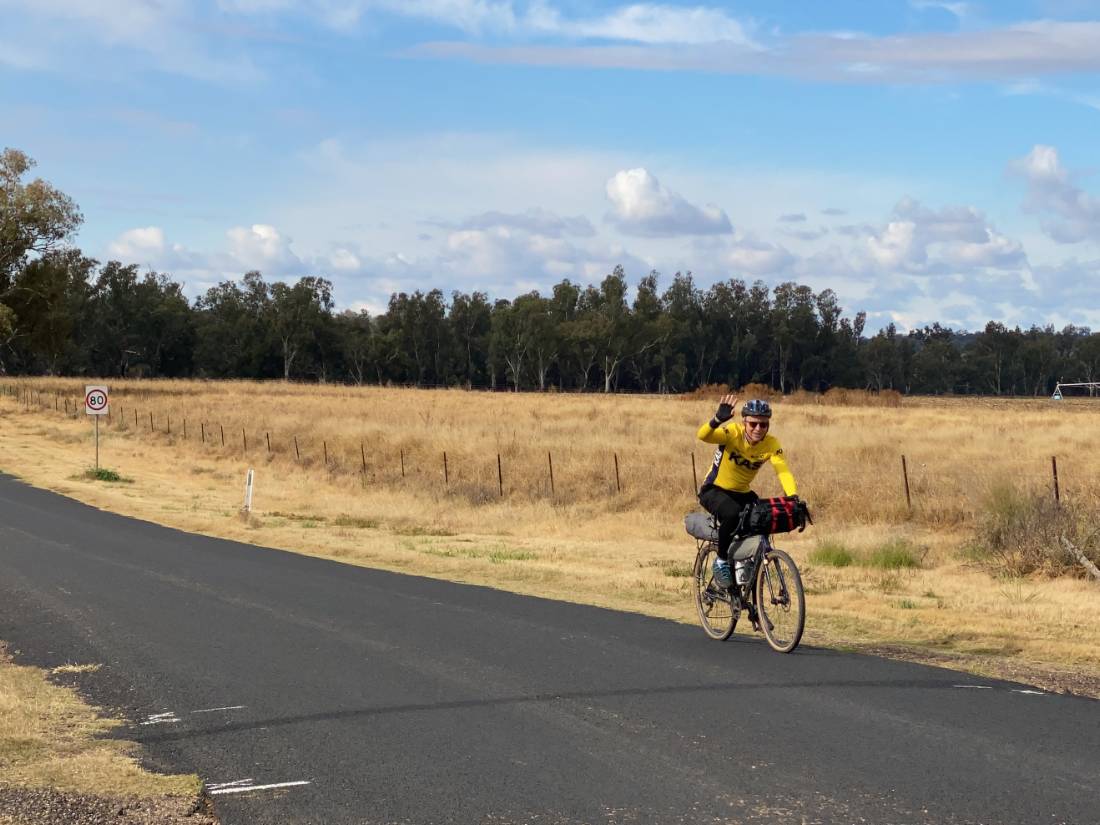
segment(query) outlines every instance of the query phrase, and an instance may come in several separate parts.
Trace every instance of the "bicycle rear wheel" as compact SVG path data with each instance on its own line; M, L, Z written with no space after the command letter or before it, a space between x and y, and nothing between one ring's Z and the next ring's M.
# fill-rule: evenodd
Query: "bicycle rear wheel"
M789 653L798 645L804 630L805 614L804 592L799 572L792 558L782 550L771 548L765 555L755 583L755 599L760 625L770 646L778 652Z
M710 638L721 641L728 639L733 632L739 616L739 609L734 607L730 593L717 587L712 581L712 565L717 556L716 546L712 544L705 544L699 551L696 558L693 573L696 606L702 627Z

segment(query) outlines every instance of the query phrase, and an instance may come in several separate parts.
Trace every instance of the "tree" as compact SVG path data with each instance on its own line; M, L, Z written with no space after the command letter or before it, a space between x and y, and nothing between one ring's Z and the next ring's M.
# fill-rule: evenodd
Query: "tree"
M0 156L0 252L0 292L5 292L9 286L13 273L20 268L29 254L44 254L56 248L78 228L83 219L75 203L67 196L39 177L25 184L22 179L36 163L25 154L17 149L6 148Z
M292 286L277 281L270 286L271 301L270 308L272 330L281 347L284 380L290 379L294 363L306 346L317 343L323 328L330 322L333 305L331 282L323 278L309 276L301 278Z
M487 358L492 308L485 293L475 291L469 295L456 291L453 292L448 321L458 357L457 362L457 374L468 388L487 379Z

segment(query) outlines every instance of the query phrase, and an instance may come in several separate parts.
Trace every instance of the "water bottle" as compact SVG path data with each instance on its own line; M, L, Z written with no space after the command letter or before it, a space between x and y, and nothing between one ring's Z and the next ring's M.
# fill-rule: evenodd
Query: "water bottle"
M751 560L741 560L735 562L735 567L734 571L735 575L736 583L740 585L748 584L751 580L752 568Z

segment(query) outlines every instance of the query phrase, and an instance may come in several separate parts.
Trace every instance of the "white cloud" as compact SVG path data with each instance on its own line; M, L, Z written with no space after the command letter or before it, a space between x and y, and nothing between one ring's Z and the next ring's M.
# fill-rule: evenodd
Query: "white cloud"
M747 273L753 276L763 276L783 271L795 261L794 256L781 246L750 237L737 239L731 246L726 256L727 261L737 273Z
M128 262L136 261L142 263L159 258L165 251L164 231L159 227L150 226L142 228L135 228L124 232L108 245L108 252L111 257Z
M875 35L843 33L806 33L775 35L761 43L747 41L716 43L705 38L693 42L694 49L676 48L669 42L616 40L607 45L573 44L512 44L499 46L465 42L426 43L409 50L409 55L464 59L488 63L674 71L713 72L763 76L792 76L822 82L899 83L942 83L975 80L1011 81L1040 76L1100 71L1100 22L1069 22L1037 20L1004 27L959 32Z
M1090 195L1073 183L1069 173L1062 164L1056 147L1037 145L1024 157L1009 163L1009 170L1023 177L1028 182L1028 192L1025 207L1046 217L1041 226L1048 236L1060 243L1075 243L1087 240L1100 241L1100 199Z
M690 203L680 195L663 187L656 178L644 168L618 171L606 184L606 195L613 205L607 219L626 234L653 237L665 237L683 235L703 235L727 233L733 229L725 212L711 204L700 207Z
M87 52L91 48L122 49L141 55L159 69L201 80L234 85L256 83L263 75L248 56L242 54L238 44L219 54L199 21L199 10L187 0L158 0L154 2L135 2L131 0L0 0L0 17L27 42L34 42L40 53L31 68L43 68L66 64L83 75L103 68L92 64Z
M304 263L291 249L291 239L283 236L275 227L264 224L255 224L250 227L234 227L226 233L229 243L228 254L244 268L249 270L256 269L267 275L278 277L296 274L304 274Z
M596 233L590 221L585 216L562 217L546 209L535 207L518 214L491 211L470 217L461 222L457 228L466 229L489 229L499 227L509 227L556 238L568 235L591 237Z

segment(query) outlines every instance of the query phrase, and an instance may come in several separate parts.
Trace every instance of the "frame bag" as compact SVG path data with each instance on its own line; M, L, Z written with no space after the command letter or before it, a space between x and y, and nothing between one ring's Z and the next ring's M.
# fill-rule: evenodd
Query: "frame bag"
M743 511L740 532L746 535L763 535L796 531L802 532L808 523L813 522L806 504L793 495L759 500Z

